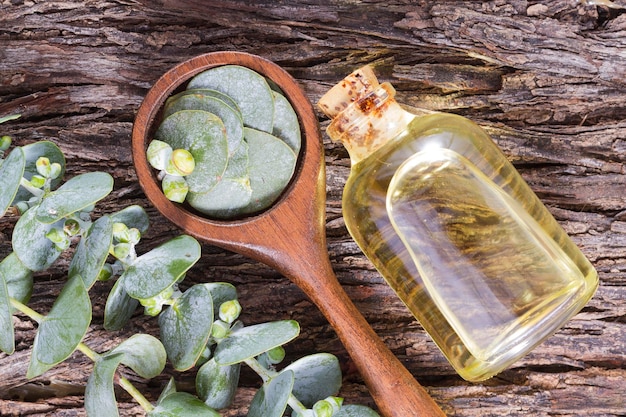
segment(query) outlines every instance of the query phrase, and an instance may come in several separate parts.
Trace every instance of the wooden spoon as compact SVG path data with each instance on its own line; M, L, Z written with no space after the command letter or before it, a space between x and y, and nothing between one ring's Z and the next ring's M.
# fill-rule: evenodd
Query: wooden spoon
M445 416L435 402L378 337L344 292L332 270L327 251L325 231L325 168L318 122L310 103L294 79L276 64L254 55L235 52L217 52L198 56L178 65L163 75L148 93L138 111L132 133L132 148L134 163L139 181L147 197L162 214L189 234L207 243L242 254L271 266L294 282L318 307L333 327L358 368L382 414L387 417ZM233 221L216 221L201 216L167 199L162 192L154 170L149 166L146 156L146 149L160 120L162 107L167 97L185 87L186 82L201 71L224 64L233 64L245 66L269 78L279 86L296 111L301 125L303 144L294 178L275 204L260 214Z

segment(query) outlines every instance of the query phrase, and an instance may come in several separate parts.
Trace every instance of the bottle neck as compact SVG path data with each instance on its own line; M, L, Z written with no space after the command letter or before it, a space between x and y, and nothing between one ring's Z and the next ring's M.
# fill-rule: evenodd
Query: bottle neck
M382 83L370 92L360 97L336 115L327 129L327 133L333 141L340 141L348 151L353 165L366 158L404 130L407 126L416 116L403 109L395 100L395 89L388 83Z

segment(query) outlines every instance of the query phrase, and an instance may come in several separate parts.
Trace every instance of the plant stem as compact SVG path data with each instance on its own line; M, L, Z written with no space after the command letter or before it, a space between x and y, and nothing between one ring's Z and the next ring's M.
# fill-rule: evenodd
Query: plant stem
M39 323L44 319L44 316L17 300L13 298L10 298L10 302L12 306L33 320Z
M97 352L93 351L90 347L81 342L77 347L78 350L94 362L96 362L100 356Z
M150 412L154 409L153 405L141 394L134 385L124 377L120 376L118 383L126 392L130 394L133 398L146 412Z
M22 177L20 181L20 185L23 187L36 197L40 198L44 195L44 191L41 189L35 187L27 180L23 177Z

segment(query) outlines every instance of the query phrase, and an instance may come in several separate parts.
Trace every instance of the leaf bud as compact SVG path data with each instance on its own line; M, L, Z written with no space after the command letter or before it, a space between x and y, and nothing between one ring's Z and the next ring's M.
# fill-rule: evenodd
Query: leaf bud
M60 243L67 238L67 237L64 232L60 229L56 228L52 228L47 232L45 236L52 242L56 244Z
M340 409L343 402L342 398L330 396L323 400L316 402L313 406L313 410L315 414L315 417L330 417Z
M27 202L23 201L19 201L15 206L18 210L21 216L22 215L30 208L30 206Z
M167 175L163 178L162 185L162 189L166 197L171 201L182 203L185 199L189 190L188 185L184 178L179 176Z
M110 279L113 275L113 269L111 265L107 263L105 263L99 273L97 279L99 281L106 281Z
M215 339L222 339L228 336L228 335L230 331L230 327L228 324L221 320L216 320L213 324L211 330L211 336Z
M118 259L122 259L122 260L128 257L131 252L131 245L128 243L122 242L113 246L113 256Z
M152 167L158 170L165 170L171 158L172 153L172 149L170 145L162 141L156 140L152 140L149 145L147 151L147 158L149 162Z
M120 222L115 222L112 227L113 233L113 238L117 240L118 242L129 243L130 241L130 233L129 229L125 224Z
M12 142L11 136L5 135L1 137L0 138L0 151L4 151L8 149L10 146Z
M184 149L177 149L172 152L170 160L173 167L173 172L171 173L182 176L190 175L194 171L195 167L195 161L193 156L188 150ZM172 168L168 165L167 169L168 171Z
M33 175L30 181L30 183L33 187L41 189L45 184L46 180L43 176L39 175Z
M285 357L286 354L284 349L282 346L278 346L266 352L267 354L267 359L270 364L274 365L279 363L283 361Z
M236 300L231 300L225 302L220 305L219 310L219 315L220 319L229 324L233 323L239 316L242 310L240 303Z
M39 157L36 162L36 168L38 173L42 176L46 178L49 177L51 170L51 164L49 158L45 157Z
M141 237L141 232L136 228L130 228L129 231L129 243L136 245L140 241Z
M49 177L50 179L54 179L58 178L61 174L62 170L62 168L61 164L55 162L50 165L50 172Z
M80 225L78 221L70 218L71 219L67 219L64 223L63 229L66 235L70 236L74 236L80 233L81 229Z

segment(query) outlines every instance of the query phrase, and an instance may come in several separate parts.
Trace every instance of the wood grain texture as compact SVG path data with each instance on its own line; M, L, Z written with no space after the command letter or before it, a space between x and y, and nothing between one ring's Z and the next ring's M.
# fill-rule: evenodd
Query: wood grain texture
M284 67L299 83L314 104L328 88L359 65L373 63L381 80L393 82L400 101L413 106L462 114L484 126L600 273L601 287L585 309L553 336L508 370L483 384L462 381L350 239L341 216L340 196L350 168L346 151L323 135L326 166L326 234L331 263L344 289L384 342L450 416L618 416L626 415L626 118L626 12L571 0L537 1L310 1L305 2L165 0L157 1L32 1L4 0L0 2L0 115L18 112L24 117L0 127L20 144L43 139L55 141L68 156L68 175L102 169L115 177L115 191L97 210L108 213L134 203L146 207L152 224L139 249L145 251L181 231L155 211L138 186L130 151L131 128L139 105L154 82L177 63L209 51L234 50L258 54ZM202 259L188 274L187 282L228 281L237 285L246 323L288 318L299 320L303 334L287 347L289 361L313 352L326 351L338 355L343 365L346 402L374 403L330 325L302 292L275 270L243 256L204 244ZM92 366L80 353L31 382L25 376L35 325L23 317L15 316L17 352L11 356L0 354L0 416L84 416L81 393ZM105 284L93 289L94 318L86 343L104 351L136 332L156 333L156 321L137 313L130 326L116 333L102 330L103 304L109 287ZM68 258L61 258L49 271L38 273L31 307L47 312L65 280ZM183 387L193 389L193 377L168 369L164 375L150 382L128 375L153 401L169 375L176 375ZM227 416L246 416L247 405L260 381L252 374L243 372L243 387ZM8 253L15 217L0 218L0 257ZM141 409L120 390L121 416L141 416ZM328 122L317 114L323 129Z

